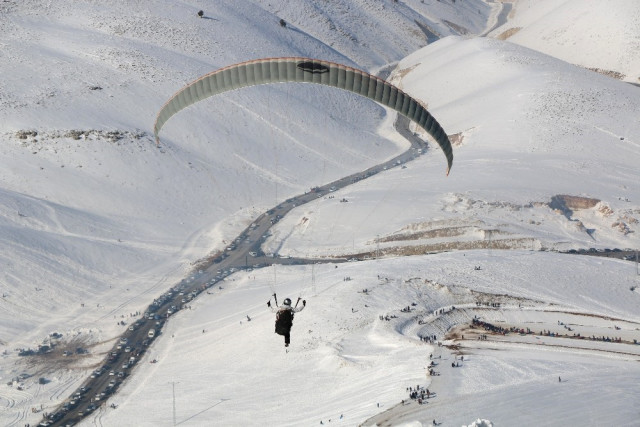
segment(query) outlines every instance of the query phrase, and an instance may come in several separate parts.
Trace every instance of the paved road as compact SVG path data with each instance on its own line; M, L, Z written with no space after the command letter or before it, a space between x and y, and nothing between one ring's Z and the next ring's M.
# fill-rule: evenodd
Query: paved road
M508 16L514 6L510 3L502 2L491 1L499 5L500 11L498 15L494 24L488 29L483 32L480 36L485 36L497 28L503 25L508 22Z

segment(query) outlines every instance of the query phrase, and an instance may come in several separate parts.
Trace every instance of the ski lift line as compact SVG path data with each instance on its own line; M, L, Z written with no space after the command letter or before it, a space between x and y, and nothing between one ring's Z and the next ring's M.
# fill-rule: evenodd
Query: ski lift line
M327 239L331 239L336 226L336 222L334 217L334 220L331 225L329 232L327 236ZM325 178L326 174L326 162L323 163L324 168L323 169L323 173L322 182L326 182ZM327 129L327 115L325 115L324 118L325 122L324 125L324 129ZM333 117L330 118L333 120Z
M269 122L271 137L271 145L273 150L275 166L275 174L276 178L274 184L274 196L275 206L279 205L278 204L278 183L279 179L278 175L279 161L279 154L278 143L275 138L275 129L273 118L275 114L271 107L272 87L268 87L268 102L267 106L269 113L270 118Z
M319 215L319 205L322 198L323 197L317 197L315 201L315 205L313 209L313 211L316 215L314 216L318 217ZM321 177L320 182L326 182L326 160L323 160L323 165ZM311 256L310 251L311 245L309 244L308 247L309 249L307 255L308 259ZM325 114L324 118L325 122L324 124L326 130L327 118ZM309 242L310 244L311 242L311 235L309 235ZM311 218L309 218L309 221L311 221Z
M302 274L302 279L301 277L300 283L302 284L299 288L298 296L303 297L308 294L308 291L310 287L311 289L313 279L312 275L308 277L307 272L308 268L305 267ZM315 264L311 264L312 266Z
M159 146L159 132L167 121L179 111L203 99L225 92L256 85L291 82L310 83L331 86L361 95L399 112L415 122L432 136L441 148L447 160L447 175L452 167L453 155L450 141L444 130L431 114L427 111L421 103L386 81L363 71L350 67L332 62L308 58L292 57L294 58L274 58L258 59L228 66L202 76L179 91L166 102L159 112L154 125L154 135Z
M388 187L386 191L382 195L371 209L369 209L364 218L357 223L363 224L368 223L371 219L371 215L378 210L380 206L389 204L387 200L389 196L395 193L397 189L401 184L399 179L396 184ZM398 210L403 210L399 205Z

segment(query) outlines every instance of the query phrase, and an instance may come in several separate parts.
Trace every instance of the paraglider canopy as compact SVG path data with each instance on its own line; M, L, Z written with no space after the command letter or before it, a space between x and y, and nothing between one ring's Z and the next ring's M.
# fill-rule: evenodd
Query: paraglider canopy
M154 127L155 140L159 145L159 132L167 121L179 111L203 99L228 91L250 86L273 83L292 82L312 83L330 86L346 90L371 99L387 107L392 108L416 123L430 134L442 149L447 159L447 176L452 165L453 159L452 147L448 137L441 126L422 104L388 82L358 69L335 63L316 59L295 58L271 58L254 60L229 66L207 74L187 85L171 97L159 112Z

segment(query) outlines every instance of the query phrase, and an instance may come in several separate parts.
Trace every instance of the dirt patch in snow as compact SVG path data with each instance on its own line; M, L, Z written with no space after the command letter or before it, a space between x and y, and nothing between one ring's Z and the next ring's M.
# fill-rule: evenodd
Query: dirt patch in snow
M520 27L515 27L507 30L498 35L496 38L500 40L506 40L519 32L522 28Z
M569 220L573 220L573 215L576 210L592 209L602 202L598 199L577 196L563 195L557 195L552 197L548 205L549 208L562 214Z
M462 132L460 132L455 134L449 135L448 136L451 143L454 147L460 146L462 145L464 140L464 136Z
M410 233L396 234L381 238L377 241L382 242L402 241L411 240L430 239L448 237L456 237L467 234L471 231L474 231L478 228L467 226L462 226L458 227L446 227L434 229L418 231Z
M625 74L616 71L610 70L606 70L593 67L595 68L587 68L588 70L593 71L606 76L614 78L618 80L624 80L626 76Z
M401 83L405 76L415 69L416 68L422 64L419 63L414 65L407 68L395 70L389 81L390 82L401 88Z
M400 246L390 247L349 255L360 259L370 259L382 256L407 256L428 254L456 250L491 249L501 250L526 249L536 248L536 251L543 246L537 239L526 237L515 238L487 240L457 241L443 242L410 246Z

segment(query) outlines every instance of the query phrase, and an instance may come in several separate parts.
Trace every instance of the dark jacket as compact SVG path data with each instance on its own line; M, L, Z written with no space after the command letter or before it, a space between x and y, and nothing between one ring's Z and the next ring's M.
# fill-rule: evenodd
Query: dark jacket
M276 314L275 331L277 334L284 335L290 331L294 318L294 314L303 310L305 306L297 307L282 305L283 306L270 307L272 311L277 313Z

